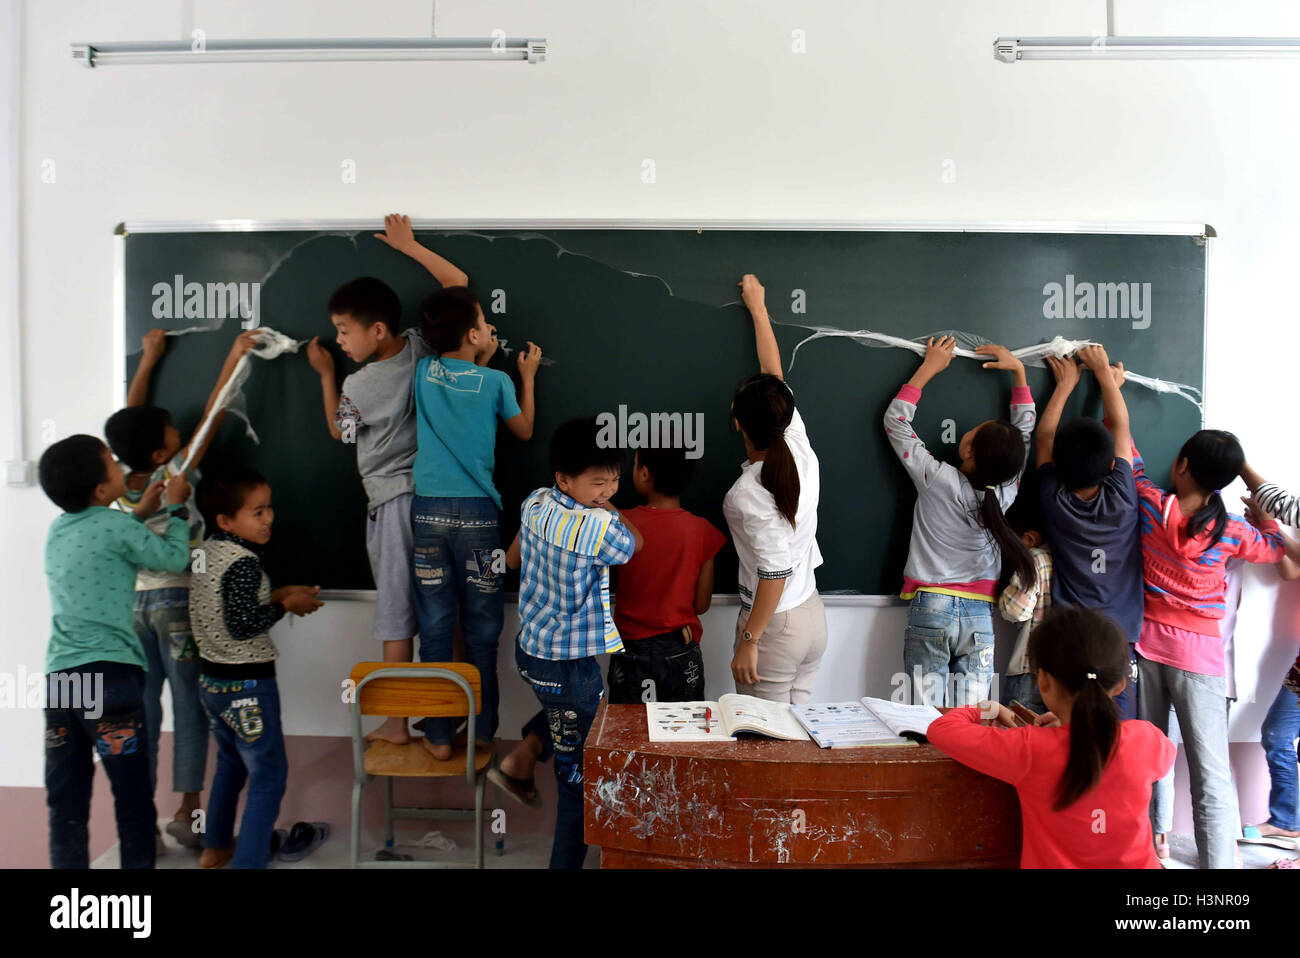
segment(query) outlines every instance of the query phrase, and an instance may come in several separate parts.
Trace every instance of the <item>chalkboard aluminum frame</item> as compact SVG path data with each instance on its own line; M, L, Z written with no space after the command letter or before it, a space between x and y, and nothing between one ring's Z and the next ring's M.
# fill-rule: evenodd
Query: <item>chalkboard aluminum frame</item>
M430 231L463 229L486 230L618 229L800 231L842 230L894 232L978 232L1193 236L1203 239L1206 252L1206 287L1203 326L1208 331L1210 298L1209 267L1216 232L1210 224L1166 222L1009 221L933 221L773 220L715 220L483 219L413 220L411 229ZM163 221L122 221L114 230L113 259L114 291L113 343L115 372L111 402L114 409L124 405L127 392L125 338L125 238L131 234L184 233L196 232L357 231L382 229L382 223L373 219L277 220L215 219ZM824 605L832 607L887 607L907 605L895 595L821 593ZM377 601L375 590L322 590L321 597L334 600ZM739 605L739 595L719 594L713 600L716 606ZM1202 369L1206 365L1203 340Z

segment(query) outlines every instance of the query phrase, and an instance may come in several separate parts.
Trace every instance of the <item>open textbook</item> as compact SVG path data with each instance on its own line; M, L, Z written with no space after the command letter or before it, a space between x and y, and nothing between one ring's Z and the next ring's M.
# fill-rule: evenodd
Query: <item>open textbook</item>
M772 738L793 741L807 740L808 735L792 715L790 705L733 693L721 696L718 701L668 703L646 702L649 742L689 742L734 741L737 733L751 733Z
M809 732L814 742L825 748L843 748L916 744L905 733L925 734L931 722L941 716L937 709L927 705L908 705L877 698L864 698L858 701L790 706L794 718Z

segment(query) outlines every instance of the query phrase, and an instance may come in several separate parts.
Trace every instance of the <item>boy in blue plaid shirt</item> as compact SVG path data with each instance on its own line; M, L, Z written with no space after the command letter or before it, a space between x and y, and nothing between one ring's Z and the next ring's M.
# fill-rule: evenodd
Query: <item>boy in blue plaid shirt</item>
M611 505L621 474L623 455L619 448L602 448L597 439L600 429L595 418L570 421L559 427L551 439L550 454L556 485L535 490L521 506L521 528L507 554L507 566L521 569L519 604L521 627L515 655L519 674L529 683L544 709L524 730L549 737L558 788L556 824L550 868L582 868L587 848L583 832L583 746L605 689L596 655L623 649L611 612L608 567L626 563L643 543L638 531Z

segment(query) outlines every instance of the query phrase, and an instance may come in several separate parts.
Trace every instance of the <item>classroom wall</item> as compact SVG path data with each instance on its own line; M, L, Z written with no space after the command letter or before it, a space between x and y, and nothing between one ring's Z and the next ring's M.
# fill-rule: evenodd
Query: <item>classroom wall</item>
M1294 226L1300 218L1295 172L1300 66L1286 62L1000 64L990 44L998 34L1092 34L1105 30L1100 0L956 0L776 3L607 0L603 3L444 0L436 6L439 35L546 35L553 51L548 63L220 65L86 69L70 60L71 40L175 39L200 26L212 37L428 35L431 5L426 0L253 2L153 0L107 6L88 0L46 0L21 4L21 138L5 152L20 164L21 231L18 246L26 439L33 459L52 438L99 430L113 403L113 228L118 221L373 217L398 209L420 218L1003 220L1206 222L1218 231L1210 267L1206 389L1208 423L1235 430L1263 473L1300 487L1300 450L1279 439L1291 397L1281 355L1294 320ZM353 661L373 656L368 603L334 603L310 619L277 627L289 734L344 734L343 713L332 692ZM0 538L5 547L0 673L41 670L49 613L41 560L45 529L56 513L37 488L0 488ZM1296 643L1295 603L1279 603L1276 575L1268 568L1248 573L1237 635L1241 695L1263 699L1235 710L1233 738L1251 741ZM888 675L901 667L902 608L834 606L818 698L889 692ZM1117 31L1129 34L1300 35L1300 8L1284 0L1217 4L1208 0L1117 0ZM0 786L40 786L42 716L33 709L4 709L0 717ZM706 617L710 689L725 690L735 605L721 605ZM1257 745L1242 745L1236 754L1247 820L1259 820L1266 781ZM503 656L505 733L526 717L532 702L512 675L508 624ZM854 437L821 434L808 424L824 456ZM0 415L0 445L9 453L12 424ZM790 51L795 29L805 30L807 53ZM644 159L655 160L657 182L642 183ZM356 182L342 182L341 164L355 160ZM1156 322L1150 334L1175 337L1179 330ZM741 461L742 449L710 450Z

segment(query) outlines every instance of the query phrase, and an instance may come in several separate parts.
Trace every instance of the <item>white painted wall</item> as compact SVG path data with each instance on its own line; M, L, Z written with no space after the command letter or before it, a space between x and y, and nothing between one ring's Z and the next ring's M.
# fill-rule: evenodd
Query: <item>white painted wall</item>
M592 3L444 0L437 11L440 35L543 35L551 41L551 60L543 64L306 64L84 69L71 61L67 44L79 40L174 39L199 26L211 37L428 35L430 4L424 0L235 2L43 0L23 4L20 269L26 440L38 455L46 420L58 436L99 430L112 405L112 228L123 219L375 217L399 209L419 217L965 220L1203 221L1220 232L1212 265L1207 387L1209 423L1235 430L1264 474L1300 487L1300 451L1281 441L1292 388L1280 363L1294 320L1297 124L1300 66L1293 62L997 64L990 43L1000 34L1088 34L1105 29L1102 0L883 0L869 4L665 0ZM353 661L372 656L369 605L333 605L310 619L278 627L288 732L342 734L345 725L334 692ZM0 672L42 669L49 613L41 560L45 529L56 513L37 488L0 489L0 541L4 541ZM901 662L902 609L833 608L818 698L884 692ZM1120 33L1300 35L1300 7L1282 0L1218 4L1205 0L1118 0ZM1251 738L1299 634L1292 615L1274 629L1275 575L1267 568L1248 576L1238 634L1244 696L1260 678L1261 707L1237 709L1234 735ZM41 784L41 716L33 710L0 711L0 786ZM734 606L711 611L706 622L709 684L716 691L725 684ZM504 643L505 731L525 719L531 704L512 674L508 625ZM658 184L639 181L644 158L657 161ZM795 28L807 31L807 54L789 51ZM357 163L357 183L339 181L345 158ZM57 182L40 182L46 159L56 162ZM8 449L10 421L0 414L0 448ZM956 163L956 183L941 182L944 161ZM1156 318L1151 335L1179 336Z

